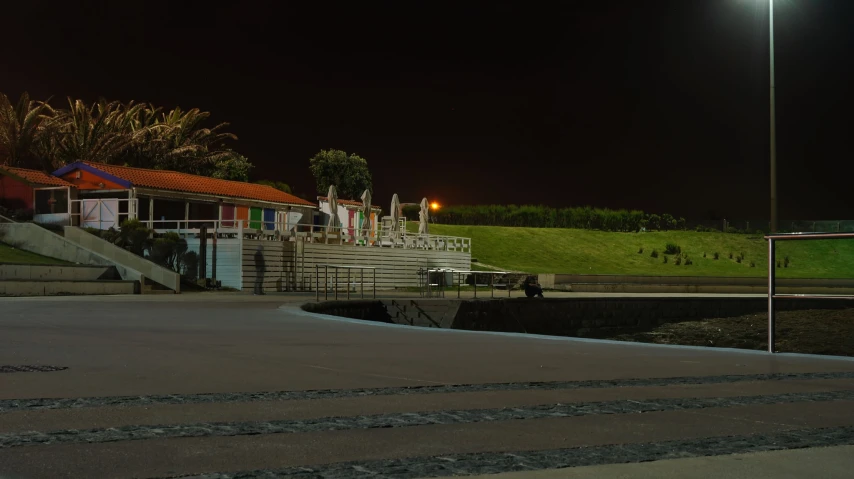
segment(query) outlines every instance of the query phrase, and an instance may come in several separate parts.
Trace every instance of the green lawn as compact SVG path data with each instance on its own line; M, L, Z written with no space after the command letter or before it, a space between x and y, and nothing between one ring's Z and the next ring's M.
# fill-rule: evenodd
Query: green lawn
M4 243L0 243L0 263L12 263L35 264L66 264L67 262L53 258L43 256L23 250L15 248Z
M430 233L472 238L472 257L482 263L510 270L540 273L660 275L725 276L767 276L767 244L761 236L720 233L701 233L685 231L631 233L617 233L572 229L529 228L444 225L430 224ZM809 241L778 242L776 259L783 261L788 254L790 262L788 268L777 269L780 277L827 278L854 278L854 240ZM670 254L667 264L663 263L663 252L667 243L677 243L694 264L677 266ZM657 259L650 257L654 248L660 253ZM743 252L744 260L739 264L735 258ZM712 259L715 252L719 253L719 260Z

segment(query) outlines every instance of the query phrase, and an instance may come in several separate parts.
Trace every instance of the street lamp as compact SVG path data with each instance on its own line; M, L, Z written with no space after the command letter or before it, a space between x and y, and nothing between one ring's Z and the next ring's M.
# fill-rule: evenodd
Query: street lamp
M776 130L775 107L775 79L774 56L774 31L773 0L769 0L769 43L770 65L770 207L771 221L770 228L772 233L777 232L778 228L777 207L776 163Z

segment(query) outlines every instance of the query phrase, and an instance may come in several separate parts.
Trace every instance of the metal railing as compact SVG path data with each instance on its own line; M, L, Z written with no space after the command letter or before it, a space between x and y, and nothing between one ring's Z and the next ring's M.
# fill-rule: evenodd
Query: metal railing
M775 241L810 240L854 239L854 233L786 233L766 235L765 238L768 242L768 353L775 353L775 335L776 331L775 304L775 299L821 299L854 300L854 296L848 295L824 295L796 294L778 295L775 291L776 270L775 251Z
M332 268L334 272L334 280L333 285L334 295L334 299L338 300L339 282L339 269L343 269L347 271L347 299L350 300L350 286L353 284L351 280L351 270L360 270L360 279L359 283L361 291L361 298L364 299L364 270L373 270L373 276L372 284L373 294L373 299L376 299L376 268L368 266L316 264L315 267L315 279L316 283L315 287L316 297L316 301L320 301L320 271L322 267L324 271L324 300L329 300L329 269Z
M447 285L444 279L436 284L432 283L429 275L436 274L444 275L448 274L455 275L457 280L457 290L458 298L461 298L461 289L463 281L463 275L475 275L473 283L474 297L477 298L477 280L476 275L490 275L490 282L488 286L491 291L491 297L495 298L495 281L496 275L509 275L509 272L497 271L484 271L458 270L450 268L435 268L431 269L418 269L419 281L419 288L422 297L432 297L434 293L432 286L438 287L434 294L444 297ZM511 294L512 286L508 277L507 288L508 298Z
M208 231L216 230L219 235L240 235L256 239L286 241L299 238L312 243L339 244L348 244L366 246L471 252L471 238L399 232L395 234L387 230L379 230L369 234L350 228L330 228L325 225L298 224L244 219L224 219L220 220L145 220L146 224L158 233L173 232L180 234L199 234L202 226L207 227Z

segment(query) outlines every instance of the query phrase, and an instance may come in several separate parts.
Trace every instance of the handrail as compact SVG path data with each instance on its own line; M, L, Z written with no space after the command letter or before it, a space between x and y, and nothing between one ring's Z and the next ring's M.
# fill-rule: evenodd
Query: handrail
M491 297L495 298L495 275L501 275L512 274L512 272L500 271L485 271L463 270L458 270L451 268L433 268L431 269L419 269L418 273L419 277L419 290L421 290L421 296L432 297L431 285L429 278L430 273L452 273L457 274L457 287L458 298L461 297L462 274L490 274ZM426 273L424 290L421 289L420 277ZM477 281L473 281L474 293L474 297L477 298ZM507 286L508 297L511 297L511 288L508 278L508 288ZM445 290L445 285L439 291L444 298Z
M775 241L804 240L849 239L854 239L854 233L831 233L800 232L796 233L783 233L769 234L764 237L768 242L768 353L775 353L776 320L775 315L775 299L821 299L854 300L854 296L846 295L789 294L783 295L775 294L775 282L776 278Z
M373 280L372 284L373 290L373 299L376 299L376 267L356 265L343 265L315 264L316 297L316 301L320 301L320 267L324 267L324 299L328 300L329 296L328 292L329 274L329 268L333 268L334 272L334 299L338 300L338 270L343 269L347 270L347 299L350 300L350 290L351 278L350 271L355 269L360 270L360 278L361 298L364 299L364 270L373 270Z

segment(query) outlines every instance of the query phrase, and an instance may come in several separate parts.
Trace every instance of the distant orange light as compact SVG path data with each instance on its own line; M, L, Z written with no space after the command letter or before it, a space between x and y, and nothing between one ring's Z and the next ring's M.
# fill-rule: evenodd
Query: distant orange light
M439 209L440 206L438 202L434 202L430 204L431 209L435 210Z

